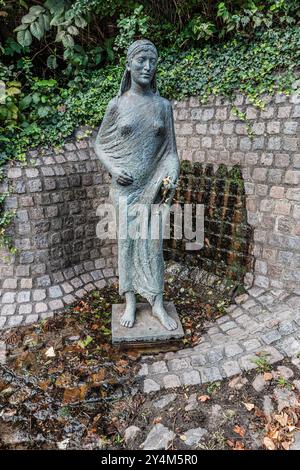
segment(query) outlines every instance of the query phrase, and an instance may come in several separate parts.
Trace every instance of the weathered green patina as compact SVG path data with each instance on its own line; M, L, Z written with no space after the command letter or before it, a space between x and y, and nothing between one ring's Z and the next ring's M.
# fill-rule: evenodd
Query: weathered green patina
M164 268L162 231L156 239L151 236L151 230L153 214L150 206L157 203L160 208L161 228L168 212L178 177L180 167L176 146L172 108L170 102L160 96L156 86L157 49L149 40L134 41L128 50L126 66L118 95L110 101L96 139L95 148L98 157L112 177L111 194L116 210L118 226L118 258L120 294L125 294L126 302L125 312L121 319L121 325L132 328L135 318L135 294L138 293L148 300L152 307L152 312L168 330L176 330L177 324L167 313L163 305L163 292ZM146 237L135 239L132 235L136 233L138 223L137 218L141 206L147 210L144 222L146 226ZM126 222L127 236L123 237L121 233L124 229L118 218L121 201L126 203L127 218Z

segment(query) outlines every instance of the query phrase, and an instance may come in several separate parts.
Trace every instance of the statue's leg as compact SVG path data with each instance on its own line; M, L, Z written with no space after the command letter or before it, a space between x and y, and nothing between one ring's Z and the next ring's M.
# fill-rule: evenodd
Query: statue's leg
M164 295L160 294L156 296L153 307L152 308L152 312L155 317L157 317L164 327L168 330L173 330L177 328L177 322L170 316L168 314L165 309L163 305L163 296Z
M134 292L130 291L125 293L126 304L125 311L123 315L120 320L120 324L125 327L131 328L134 324L135 319L136 307L136 300Z

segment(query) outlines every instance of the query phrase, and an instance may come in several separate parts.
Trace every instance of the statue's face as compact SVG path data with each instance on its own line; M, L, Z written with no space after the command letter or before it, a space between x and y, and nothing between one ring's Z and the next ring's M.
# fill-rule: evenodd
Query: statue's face
M143 87L144 87L150 84L156 71L157 59L156 55L153 51L149 50L141 50L134 55L130 63L131 64L127 64L127 68L131 74L131 80Z

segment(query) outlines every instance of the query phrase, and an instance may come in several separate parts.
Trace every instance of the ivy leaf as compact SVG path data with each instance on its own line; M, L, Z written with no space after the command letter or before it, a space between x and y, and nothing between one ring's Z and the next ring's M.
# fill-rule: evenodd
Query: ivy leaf
M24 47L30 46L30 45L32 42L32 36L29 30L27 29L25 30L18 31L17 36L17 40L20 45Z
M57 60L56 56L52 55L50 55L47 59L47 66L51 69L56 69L58 64L57 65Z
M44 27L45 31L49 31L50 29L50 19L48 14L43 14L42 16L44 23Z
M75 17L75 25L80 28L85 28L87 24L87 22L82 16L79 16Z
M62 42L65 48L73 48L74 46L74 40L72 36L68 34L67 34L62 38Z
M15 32L22 31L26 29L27 29L28 25L26 24L22 24L20 25L13 30Z
M65 31L58 31L58 32L55 39L56 42L61 42L66 33Z
M10 142L10 139L5 137L1 135L0 136L0 141L3 142Z
M39 15L38 19L37 20L38 23L40 27L43 32L44 35L45 31L45 24L43 15Z
M75 14L74 10L70 9L66 11L65 16L66 20L73 20L73 19L75 15Z
M30 25L30 28L31 34L39 40L41 40L44 34L44 30L42 29L41 28L40 24L36 21Z
M75 27L77 26L72 26L72 25L67 28L68 33L72 34L70 35L75 35L79 34L79 32L78 28Z
M23 0L19 0L20 7L21 6L25 8L28 9L28 7L27 3Z
M29 105L30 105L32 100L31 95L27 95L20 101L19 105L21 110L27 109Z
M20 89L15 87L10 87L12 88L8 88L7 91L7 95L9 96L13 96L21 93L21 90Z
M35 21L37 17L37 15L35 14L30 13L26 14L26 15L22 17L21 22L24 24L29 24Z
M41 13L45 11L45 8L39 5L35 5L30 8L29 13L31 13L35 15L39 15Z
M60 26L64 21L64 17L60 14L55 16L54 16L50 22L50 26Z
M40 101L40 95L38 93L34 93L32 96L32 101L33 99L34 104L38 104Z
M49 113L51 109L49 106L41 106L40 108L39 106L37 113L40 118L46 117Z

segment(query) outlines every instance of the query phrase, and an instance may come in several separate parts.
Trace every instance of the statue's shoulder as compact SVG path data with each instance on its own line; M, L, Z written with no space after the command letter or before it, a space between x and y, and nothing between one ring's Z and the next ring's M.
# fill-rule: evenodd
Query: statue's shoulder
M111 113L115 113L117 111L119 103L119 98L118 96L114 96L108 103L107 108L107 112Z
M167 99L163 97L159 96L159 99L162 107L168 116L171 112L172 114L172 103Z

